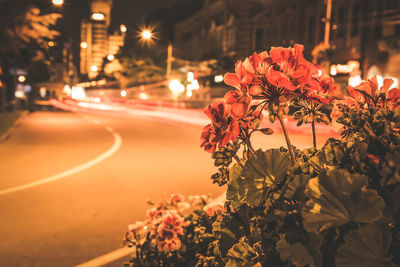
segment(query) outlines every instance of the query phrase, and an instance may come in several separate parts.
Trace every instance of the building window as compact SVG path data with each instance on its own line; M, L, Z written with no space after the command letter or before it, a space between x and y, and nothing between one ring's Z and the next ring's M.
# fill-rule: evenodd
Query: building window
M345 13L345 9L344 7L340 7L338 11L338 36L339 38L343 38L345 36L346 24Z
M257 51L264 49L263 36L263 29L259 28L256 31L255 42L255 46L256 50L259 50Z
M355 36L359 34L359 13L360 5L358 3L353 5L352 14L351 36Z

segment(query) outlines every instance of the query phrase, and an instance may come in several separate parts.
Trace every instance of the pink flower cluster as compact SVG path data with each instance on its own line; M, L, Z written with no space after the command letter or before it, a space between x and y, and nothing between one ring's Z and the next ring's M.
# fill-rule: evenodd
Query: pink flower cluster
M140 237L145 236L148 232L153 244L160 252L170 252L179 250L181 247L181 242L180 238L184 233L184 228L189 226L190 222L186 221L183 215L184 211L192 207L197 208L203 208L207 203L209 198L207 195L197 196L190 196L187 202L182 194L172 194L169 198L162 201L147 211L148 220L143 221L139 221L134 224L129 225L127 234L125 236L125 241L135 244L141 242Z

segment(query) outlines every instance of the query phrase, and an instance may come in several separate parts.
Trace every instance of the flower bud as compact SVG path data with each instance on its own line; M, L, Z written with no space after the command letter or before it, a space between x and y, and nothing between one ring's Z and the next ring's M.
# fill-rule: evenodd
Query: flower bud
M269 121L272 123L276 122L275 121L275 117L276 118L274 114L270 113L268 116Z
M263 134L268 135L269 135L273 134L273 130L270 128L264 128L260 130Z

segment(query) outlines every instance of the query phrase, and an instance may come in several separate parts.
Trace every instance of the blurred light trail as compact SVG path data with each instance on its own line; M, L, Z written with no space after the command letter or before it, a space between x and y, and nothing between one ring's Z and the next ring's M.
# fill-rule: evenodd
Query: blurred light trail
M183 123L191 125L204 126L210 123L209 118L200 110L183 108L162 106L162 102L149 101L125 102L124 103L113 101L110 103L93 103L71 100L65 100L61 102L51 98L50 104L61 109L70 111L100 115L110 115L122 117L140 117L152 119L161 122L166 122L170 121ZM286 118L287 120L287 126L290 131L295 134L311 134L311 125L307 123L297 128L295 120ZM339 134L329 125L316 124L317 130L320 134L330 135L333 137ZM282 132L278 120L273 124L268 121L266 116L259 128L272 128L277 134Z

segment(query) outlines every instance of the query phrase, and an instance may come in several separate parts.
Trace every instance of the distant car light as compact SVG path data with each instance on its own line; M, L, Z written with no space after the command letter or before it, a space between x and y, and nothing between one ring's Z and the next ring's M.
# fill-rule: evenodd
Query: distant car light
M120 94L122 97L126 97L127 95L127 94L126 90L122 90L120 93Z

